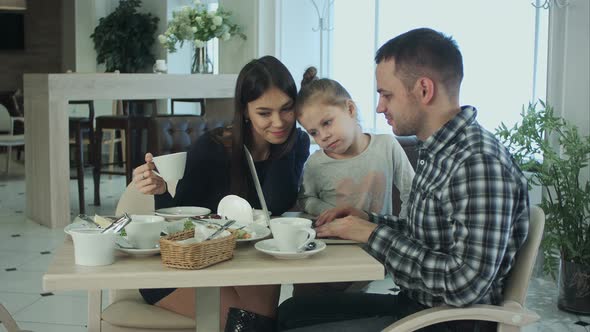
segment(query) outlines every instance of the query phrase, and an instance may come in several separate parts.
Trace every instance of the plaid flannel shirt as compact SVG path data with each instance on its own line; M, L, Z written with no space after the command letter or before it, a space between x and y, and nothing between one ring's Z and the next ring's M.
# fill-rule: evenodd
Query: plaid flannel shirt
M425 141L418 144L419 156L410 196L408 216L406 220L391 216L370 215L371 221L379 224L368 240L368 252L383 263L397 285L412 298L422 304L430 307L444 304L460 306L476 303L498 304L502 299L503 283L514 261L515 254L527 237L529 218L528 189L526 180L506 149L493 135L481 127L475 119L477 112L474 107L464 106L458 115Z

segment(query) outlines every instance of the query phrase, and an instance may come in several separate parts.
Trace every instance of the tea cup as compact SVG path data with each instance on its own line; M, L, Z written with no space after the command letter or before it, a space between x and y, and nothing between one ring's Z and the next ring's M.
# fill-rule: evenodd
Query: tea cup
M132 221L124 228L127 234L127 240L137 249L151 249L155 248L159 241L161 232L166 229L166 223L164 218L160 216L146 215L130 215Z
M185 170L187 153L185 151L176 153L158 156L153 158L153 161L158 171L152 171L157 175L163 178L166 182L170 182L175 181L182 179Z
M282 217L273 219L270 222L270 228L279 250L285 252L298 252L304 249L306 245L315 239L316 233L311 227L312 225L312 221L308 219L302 218Z

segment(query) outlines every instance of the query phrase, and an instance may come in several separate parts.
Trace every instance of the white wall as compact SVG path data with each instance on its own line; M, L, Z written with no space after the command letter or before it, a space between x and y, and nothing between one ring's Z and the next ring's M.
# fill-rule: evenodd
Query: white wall
M282 51L279 56L281 60L287 67L293 76L299 87L304 71L310 66L314 66L319 69L320 60L319 51L320 38L319 33L312 30L318 26L318 18L315 9L310 1L290 0L277 0L281 3L279 10L282 17L279 27L280 31L280 43L278 46Z
M588 0L571 0L566 8L552 7L550 15L549 36L548 67L547 102L554 107L556 112L561 115L568 121L578 126L581 135L590 135L590 39L590 6ZM590 167L583 176L582 181L590 179Z

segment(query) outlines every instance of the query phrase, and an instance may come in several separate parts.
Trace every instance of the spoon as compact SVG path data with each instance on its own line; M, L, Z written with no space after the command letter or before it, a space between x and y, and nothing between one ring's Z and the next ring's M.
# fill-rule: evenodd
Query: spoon
M317 245L316 242L310 242L305 246L304 250L306 251L310 251L316 249Z

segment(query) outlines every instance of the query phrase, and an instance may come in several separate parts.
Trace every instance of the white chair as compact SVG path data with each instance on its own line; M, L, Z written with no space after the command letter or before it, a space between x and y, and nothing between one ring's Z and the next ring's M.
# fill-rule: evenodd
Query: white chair
M130 332L149 331L182 332L195 331L195 321L191 319L156 306L150 305L145 302L137 289L131 290L111 290L109 293L109 299L110 305L102 311L101 318L101 332ZM122 195L118 203L116 210L116 215L120 215L126 212L132 214L152 214L154 210L154 203L153 196L149 195L145 195L136 190L132 182L130 183Z
M14 123L17 121L24 123L24 117L11 117L8 111L4 106L0 104L0 132L7 132L7 134L0 134L0 146L6 147L7 151L5 172L8 173L9 172L11 157L12 147L17 146L24 146L25 142L24 135L14 135Z
M523 246L518 252L509 277L506 282L504 290L504 301L499 305L474 305L462 308L443 306L424 310L404 318L385 328L383 332L410 332L438 323L459 320L484 320L498 323L497 332L518 332L524 326L539 320L539 315L524 308L526 295L543 232L545 220L545 216L543 210L536 206L531 206L530 221L528 236Z
M7 332L32 332L30 331L21 330L18 326L18 325L5 307L0 303L0 324L4 325L5 328Z

